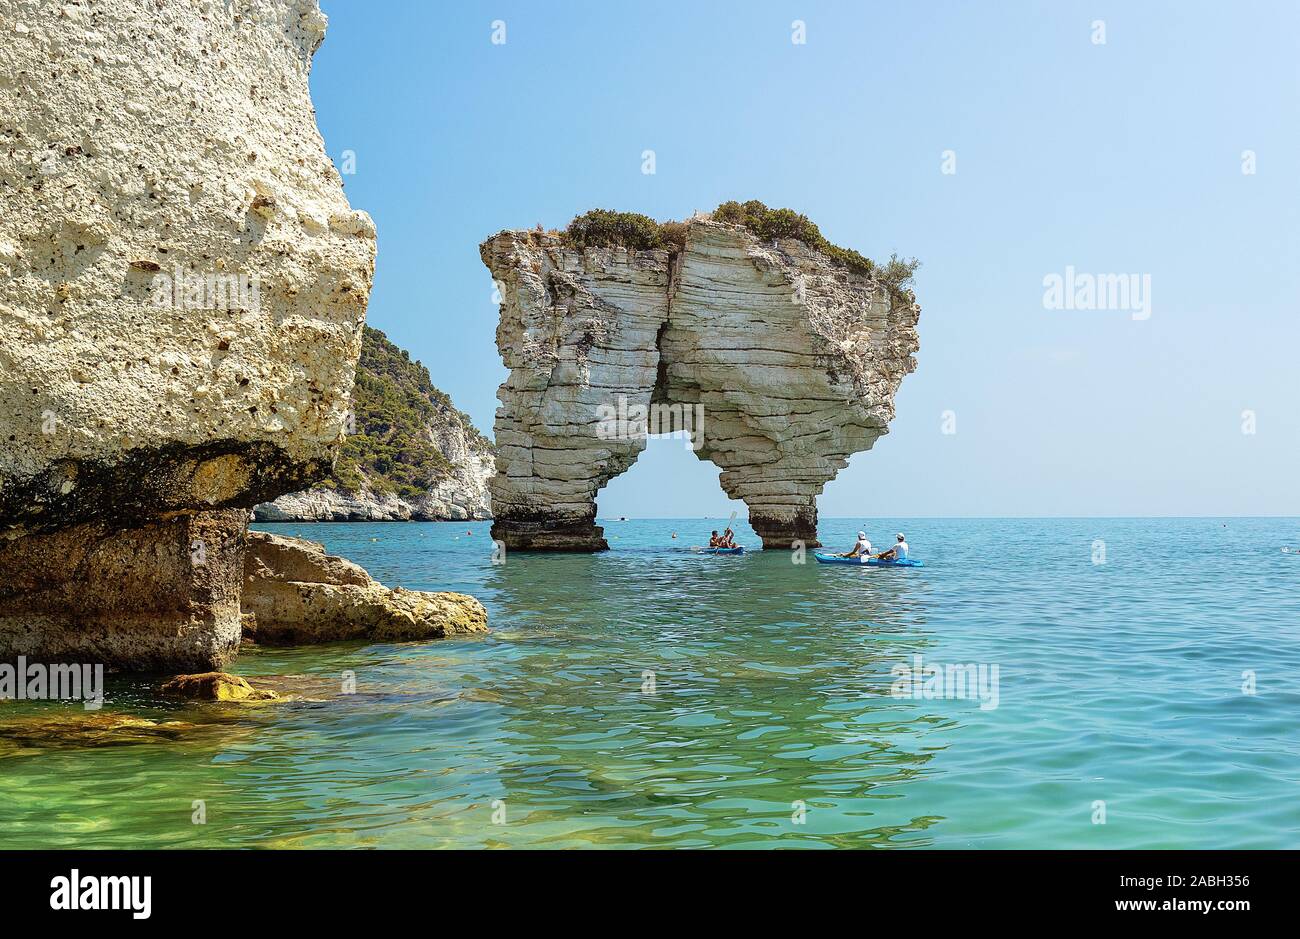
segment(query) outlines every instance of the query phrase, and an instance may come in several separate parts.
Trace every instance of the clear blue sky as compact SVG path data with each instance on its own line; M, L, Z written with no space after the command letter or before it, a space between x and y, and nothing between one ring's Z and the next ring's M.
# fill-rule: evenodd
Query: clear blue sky
M831 240L879 258L894 251L923 260L916 287L921 307L919 370L903 382L892 431L829 484L819 506L826 516L1300 514L1300 55L1300 5L1290 2L733 2L578 3L321 0L331 24L311 77L318 118L331 157L355 151L356 173L345 177L349 199L376 219L380 249L368 320L428 366L435 381L489 433L504 371L494 348L496 310L477 244L503 227L562 227L576 214L597 206L676 219L736 197L805 211ZM673 441L654 441L639 463L601 493L600 515L718 515L728 507L714 469ZM1152 315L1043 308L1043 278L1072 266L1079 272L1150 274ZM806 45L791 43L791 21L806 22ZM640 172L644 149L656 151L656 174ZM506 21L506 44L492 44L492 21ZM1256 152L1256 174L1242 174L1242 151ZM956 151L956 174L941 173L944 150ZM956 412L956 434L940 433L945 410ZM1093 20L1105 20L1105 45L1094 44ZM1256 433L1242 434L1244 410L1255 412Z

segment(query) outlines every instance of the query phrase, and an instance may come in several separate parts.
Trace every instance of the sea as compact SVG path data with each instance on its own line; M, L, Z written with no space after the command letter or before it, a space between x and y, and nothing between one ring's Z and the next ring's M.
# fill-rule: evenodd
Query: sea
M13 848L1071 848L1297 848L1300 836L1300 520L1279 518L821 519L820 534L830 550L848 551L861 528L882 548L901 530L924 567L891 569L818 564L811 550L762 550L752 530L736 525L743 556L710 556L697 550L724 519L601 519L612 550L592 555L494 554L488 523L275 524L254 527L309 538L362 565L387 586L472 593L489 609L489 635L440 641L245 649L230 670L300 692L287 702L265 705L179 703L158 695L158 677L109 675L103 708L92 714L76 702L0 701L0 847Z

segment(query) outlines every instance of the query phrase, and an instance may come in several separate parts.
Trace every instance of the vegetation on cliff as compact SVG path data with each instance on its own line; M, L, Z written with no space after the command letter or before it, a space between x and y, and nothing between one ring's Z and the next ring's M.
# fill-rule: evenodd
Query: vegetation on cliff
M367 488L374 493L390 493L407 500L420 497L439 480L452 475L453 466L439 448L431 429L451 423L460 423L472 448L491 453L493 445L475 428L469 416L456 409L448 396L433 385L427 368L389 340L382 331L365 326L353 394L352 422L332 477L321 484L355 493Z
M634 250L648 250L666 247L658 221L642 214L596 209L587 212L573 219L562 234L567 245L580 249L588 247L622 247Z
M833 244L822 235L817 225L806 216L787 208L771 208L756 199L745 202L727 201L718 206L712 214L713 221L742 226L764 241L788 238L796 239L828 256L832 261L852 271L872 277L897 295L909 297L908 288L919 265L916 259L901 259L894 253L886 263L879 264L856 251ZM687 223L675 221L659 222L643 214L596 209L574 218L561 235L567 244L576 248L617 246L633 250L679 249L685 245Z
M910 283L920 262L915 259L900 259L895 253L885 264L879 264L855 251L829 242L820 232L819 227L806 216L787 208L770 208L757 199L742 203L731 201L722 203L711 216L716 221L741 225L761 239L770 241L781 238L792 238L820 251L842 266L854 271L874 278L895 293L902 293Z

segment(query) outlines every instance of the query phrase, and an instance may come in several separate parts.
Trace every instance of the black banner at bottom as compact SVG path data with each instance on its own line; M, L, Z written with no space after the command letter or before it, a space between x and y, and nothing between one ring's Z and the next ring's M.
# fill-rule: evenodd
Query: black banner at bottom
M157 924L202 925L209 916L249 917L244 926L376 924L376 919L460 910L471 915L490 914L493 925L514 920L534 924L559 914L565 922L643 919L648 926L666 909L679 917L689 906L694 921L764 921L775 912L809 913L808 903L856 911L874 925L891 920L974 923L980 917L1044 924L1115 917L1185 922L1190 916L1226 926L1254 912L1282 913L1298 856L1292 852L930 852L630 852L181 851L175 852L0 852L0 897L7 922L35 917L84 926L112 923L129 929Z

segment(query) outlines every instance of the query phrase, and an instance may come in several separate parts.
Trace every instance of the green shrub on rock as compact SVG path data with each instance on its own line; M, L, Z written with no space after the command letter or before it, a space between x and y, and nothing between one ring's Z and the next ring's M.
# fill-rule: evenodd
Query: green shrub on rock
M900 259L894 254L886 265L881 266L854 250L832 244L821 233L817 225L804 215L787 208L772 209L757 199L742 203L734 201L723 202L713 213L712 220L742 226L761 239L768 241L785 238L792 238L820 251L845 268L874 278L895 293L903 295L920 263L914 259Z
M622 247L634 250L646 250L664 247L664 242L658 222L642 214L596 209L576 217L565 230L563 237L569 245L576 248L597 247Z
M916 259L900 259L895 253L886 264L880 265L856 251L830 243L807 216L788 208L772 208L757 199L744 202L728 201L718 206L712 214L713 221L742 226L762 240L795 239L823 253L835 263L851 271L872 277L896 295L906 299L912 298L908 288L919 265ZM675 221L659 222L643 214L594 209L573 219L561 235L566 244L577 249L592 247L620 247L632 250L666 249L680 251L685 245L689 223Z

